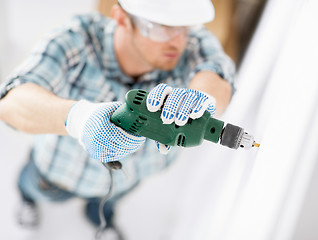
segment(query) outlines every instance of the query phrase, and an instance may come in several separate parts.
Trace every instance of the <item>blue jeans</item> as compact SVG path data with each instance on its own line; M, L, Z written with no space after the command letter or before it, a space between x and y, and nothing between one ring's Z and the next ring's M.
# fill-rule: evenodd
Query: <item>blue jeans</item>
M34 163L31 161L29 161L22 170L19 177L18 184L19 189L23 199L30 202L51 201L56 201L58 202L65 201L73 197L77 197L76 195L70 192L64 190L46 180L40 173ZM86 213L88 219L94 224L98 226L100 222L98 212L100 198L87 198ZM112 225L113 210L115 203L126 193L124 193L119 196L110 199L105 203L104 208L104 215L106 219L108 227Z

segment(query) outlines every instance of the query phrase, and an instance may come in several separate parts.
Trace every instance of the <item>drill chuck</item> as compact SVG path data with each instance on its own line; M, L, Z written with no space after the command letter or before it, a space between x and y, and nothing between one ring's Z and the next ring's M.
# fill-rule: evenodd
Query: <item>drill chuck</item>
M210 117L210 113L206 111L203 116L197 119L189 119L188 123L183 126L179 126L174 123L170 124L163 124L160 116L162 111L150 112L147 110L146 103L148 92L141 90L131 90L126 94L125 103L116 110L111 117L111 121L116 125L131 133L152 139L164 144L172 146L190 147L200 145L204 139L216 143L220 142L220 144L234 149L241 147L247 149L259 145L254 142L254 137L244 132L245 130L241 128L228 123L224 128L224 122Z
M245 132L243 128L231 124L227 124L223 130L221 134L220 140L220 144L226 146L230 148L236 149L240 147L242 148L249 149L257 145L254 145L258 143L255 143L253 136Z

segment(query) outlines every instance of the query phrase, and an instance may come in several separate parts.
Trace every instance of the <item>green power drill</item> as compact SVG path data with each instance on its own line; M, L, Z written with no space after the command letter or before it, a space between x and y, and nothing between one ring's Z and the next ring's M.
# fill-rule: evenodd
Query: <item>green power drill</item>
M148 92L143 90L130 90L126 95L125 103L116 110L111 117L111 121L116 125L131 133L149 138L170 146L193 147L201 144L204 139L216 143L220 142L220 144L233 149L242 148L249 149L253 147L259 147L259 144L254 141L254 137L245 132L243 128L228 123L224 128L224 122L210 117L210 113L206 111L203 116L197 119L191 119L183 126L179 126L174 123L170 124L163 124L160 116L162 111L150 112L147 110L146 103Z

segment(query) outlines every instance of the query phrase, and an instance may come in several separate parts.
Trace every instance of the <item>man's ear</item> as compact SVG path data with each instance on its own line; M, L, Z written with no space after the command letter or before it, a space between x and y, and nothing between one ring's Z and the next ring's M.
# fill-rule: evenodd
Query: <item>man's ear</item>
M129 17L127 13L117 4L116 4L112 7L111 12L111 17L116 21L118 26L121 26L127 28L131 28L131 22Z

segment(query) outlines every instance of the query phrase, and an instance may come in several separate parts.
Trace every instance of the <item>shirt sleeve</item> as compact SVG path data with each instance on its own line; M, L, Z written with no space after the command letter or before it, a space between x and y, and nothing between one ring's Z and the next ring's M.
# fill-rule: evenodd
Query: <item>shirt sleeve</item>
M192 59L190 64L194 64L193 70L190 75L190 78L193 78L196 73L200 71L211 71L216 73L223 79L230 83L232 90L233 95L235 91L235 65L231 58L227 56L224 52L222 47L219 41L215 35L204 27L202 27L190 34L190 48L192 48L190 59Z
M68 80L69 69L76 67L79 63L80 59L81 49L83 49L84 42L82 34L80 30L80 21L75 18L62 28L56 30L50 34L40 42L37 45L31 52L27 59L9 76L8 80L0 86L0 99L6 95L13 88L25 83L34 83L58 95L62 91L66 91L70 87L70 83Z

